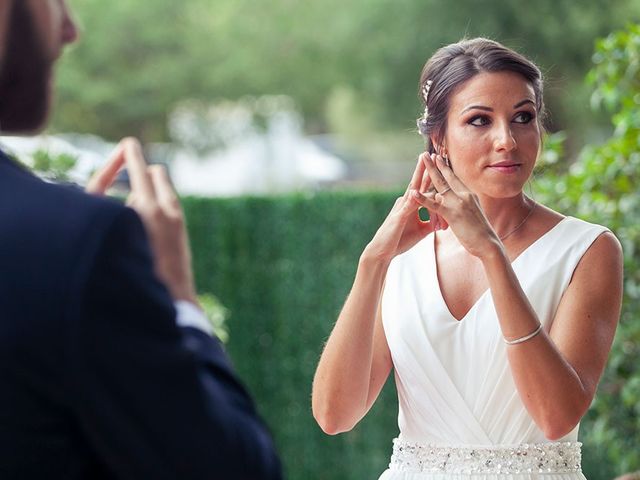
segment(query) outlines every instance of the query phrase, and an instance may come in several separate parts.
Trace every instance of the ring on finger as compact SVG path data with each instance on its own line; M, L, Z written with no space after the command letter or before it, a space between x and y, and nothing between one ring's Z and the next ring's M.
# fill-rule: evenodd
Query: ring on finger
M447 188L440 192L439 191L440 195L443 195L449 191L453 189L449 186Z

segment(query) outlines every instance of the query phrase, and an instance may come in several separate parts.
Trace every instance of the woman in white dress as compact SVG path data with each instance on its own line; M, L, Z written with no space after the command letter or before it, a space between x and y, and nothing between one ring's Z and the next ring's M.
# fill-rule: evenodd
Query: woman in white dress
M427 143L427 151L420 156L410 184L361 255L353 287L322 354L314 380L312 402L314 416L325 433L334 434L350 430L370 409L393 367L399 399L399 436L394 442L390 465L380 478L386 480L429 480L475 475L495 479L539 477L567 480L582 479L577 425L591 403L606 362L620 314L622 291L622 252L619 242L607 228L563 215L533 201L523 193L541 149L543 104L540 69L524 57L489 39L471 39L441 48L425 65L419 84L426 111L417 124ZM431 221L421 223L416 210L421 206L429 210Z

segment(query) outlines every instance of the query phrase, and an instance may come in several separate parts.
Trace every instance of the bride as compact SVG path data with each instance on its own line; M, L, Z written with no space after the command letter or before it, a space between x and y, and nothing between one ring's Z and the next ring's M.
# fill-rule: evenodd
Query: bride
M399 436L394 442L390 465L380 478L386 480L421 480L473 474L502 478L520 474L565 480L582 479L577 425L591 403L604 368L619 318L622 292L622 252L619 242L607 228L563 215L535 202L523 193L540 152L544 109L541 72L530 60L496 42L478 37L440 48L424 66L419 85L425 113L417 122L428 149L419 157L412 180L360 257L353 286L321 357L314 379L312 401L314 418L328 435L348 431L369 411L393 367L399 399ZM430 222L421 222L416 211L422 206L429 210Z

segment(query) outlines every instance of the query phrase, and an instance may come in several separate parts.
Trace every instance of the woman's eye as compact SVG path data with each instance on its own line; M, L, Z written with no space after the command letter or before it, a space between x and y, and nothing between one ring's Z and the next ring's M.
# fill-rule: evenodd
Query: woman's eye
M483 126L488 124L489 120L486 116L480 115L471 118L467 123L474 126Z
M514 118L514 122L523 124L527 124L533 120L534 116L531 112L519 112Z

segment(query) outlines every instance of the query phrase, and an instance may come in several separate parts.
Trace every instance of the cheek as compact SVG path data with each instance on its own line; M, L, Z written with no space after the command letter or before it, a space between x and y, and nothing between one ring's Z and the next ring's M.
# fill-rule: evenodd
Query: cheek
M63 17L63 9L60 0L30 0L30 8L34 26L39 34L42 50L45 54L48 60L52 60L58 55L60 47L60 39Z
M517 133L516 137L516 141L520 149L528 152L533 151L538 152L541 147L541 137L540 132L537 126L531 128L523 129Z
M473 148L478 148L484 143L492 141L492 132L491 128L478 128L468 125L458 126L454 129L451 130L449 137L451 141L451 146L456 145L460 148L470 147Z
M489 129L463 128L455 129L449 132L446 139L446 143L451 157L456 159L458 163L467 163L473 159L477 160L479 156L484 154L486 151L491 149L492 143Z

